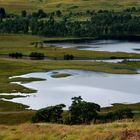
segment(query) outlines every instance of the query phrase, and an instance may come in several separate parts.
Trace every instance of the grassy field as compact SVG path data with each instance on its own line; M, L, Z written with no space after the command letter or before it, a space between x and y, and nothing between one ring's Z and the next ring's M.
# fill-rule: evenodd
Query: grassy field
M34 11L38 9L42 9L48 12L57 11L55 10L60 10L64 12L70 12L68 11L77 12L89 10L109 9L110 10L121 10L126 8L135 6L136 7L140 7L140 1L138 0L125 0L127 1L115 0L79 0L73 1L75 0L0 0L0 6L6 8L8 11L9 12L19 13L22 10L26 10L30 12Z
M53 58L62 58L66 54L72 54L76 58L109 58L112 56L127 58L140 58L140 54L122 53L99 52L95 51L87 51L72 49L65 49L47 46L45 45L42 47L36 47L31 43L36 42L41 42L45 40L50 40L55 38L51 38L40 37L27 35L0 35L0 93L14 93L18 92L25 93L31 93L36 92L36 90L27 88L17 84L9 82L18 82L25 83L45 79L29 78L19 78L9 79L9 77L34 72L46 71L54 69L73 69L88 70L92 71L112 73L117 74L136 74L135 68L140 68L140 62L126 62L117 64L101 62L72 61L49 61L16 59L2 58L2 54L8 56L9 53L20 52L27 56L32 52L39 52L44 53L46 57ZM70 126L66 125L50 124L31 124L30 121L32 116L34 115L35 111L31 110L27 110L28 106L20 104L7 101L2 101L1 98L10 99L17 98L22 96L10 95L4 95L0 94L0 140L43 140L122 140L131 139L140 140L140 120L139 122L140 115L139 113L135 114L135 122L131 122L131 120L124 120L121 122L116 122L104 124L92 125L78 125ZM61 10L64 14L71 12L84 12L88 10L98 10L103 9L119 11L125 9L129 7L136 7L140 8L140 0L129 0L125 1L117 0L76 0L78 1L70 0L4 0L0 0L0 7L4 7L8 13L13 13L20 14L22 10L26 10L29 12L37 11L38 9L42 9L47 12L52 12L57 10ZM140 104L139 103L131 105L115 104L110 108L103 108L102 111L103 112L111 111L119 108L128 107L135 111L139 110ZM54 79L63 76L69 76L62 73L62 75L54 75ZM86 20L89 18L83 16L77 20ZM77 17L72 17L71 21L77 19ZM61 38L56 38L57 39L63 39Z
M28 109L28 106L20 104L7 101L4 101L0 100L0 112L5 112L9 111L7 112L12 111L25 111L26 109L27 107Z
M9 79L9 77L14 76L21 75L27 73L35 72L46 71L56 69L74 69L87 70L100 72L104 72L118 74L134 74L136 73L135 68L140 68L140 62L137 62L137 64L133 65L133 63L128 65L124 63L117 63L119 64L111 63L100 62L84 61L50 61L32 60L27 60L11 59L1 58L0 61L0 93L14 93L19 92L24 93L28 93L37 92L33 89L28 89L20 85L12 83L12 79ZM30 79L26 79L26 81L30 81ZM21 79L21 83L22 81L24 79ZM16 80L19 82L19 79ZM13 81L14 82L15 82L14 78Z
M32 82L37 81L43 81L47 79L37 78L31 78L33 77L27 78L19 77L15 77L11 79L11 82L21 82L21 84L23 84Z
M104 124L92 125L76 125L72 126L51 124L32 124L28 123L19 125L12 126L0 125L0 139L3 140L30 140L28 139L37 140L139 140L140 136L140 127L139 129L140 122L122 121L124 122L117 122Z
M47 38L34 36L26 35L1 35L0 38L0 52L1 56L0 61L0 93L4 93L9 92L7 93L20 92L27 93L36 92L35 90L31 89L23 88L22 86L15 84L10 84L10 82L30 82L36 80L42 80L40 79L26 78L7 79L11 76L13 76L36 71L46 71L52 69L64 69L62 68L69 69L77 69L90 70L102 72L115 73L130 74L137 73L132 69L134 68L138 68L140 67L140 63L138 62L130 62L119 64L93 62L77 61L34 61L23 59L10 59L2 58L2 55L8 55L9 53L16 52L20 52L24 54L22 55L28 55L32 52L40 52L45 54L45 56L52 58L61 58L66 54L71 54L78 58L110 58L111 56L132 58L136 58L136 57L140 58L140 54L119 53L104 52L92 51L88 51L72 49L66 49L51 47L46 46L42 47L36 47L31 43L36 42L40 42L46 40L62 40L73 39L71 38Z
M17 125L23 123L31 122L31 119L33 115L34 115L36 111L34 110L28 110L28 106L21 104L8 101L0 101L0 124L13 125ZM134 104L115 104L111 107L109 107L101 108L101 112L99 113L103 114L101 113L106 113L108 112L117 110L121 108L131 108L132 112L133 110L134 116L133 120L136 121L140 122L140 103L136 103ZM99 123L98 121L95 123Z
M67 54L71 54L76 58L98 58L96 59L103 58L109 58L113 56L117 57L118 58L140 58L140 54L127 53L119 52L102 52L98 51L80 50L74 49L68 48L68 49L53 47L46 45L43 46L43 47L32 45L34 41L35 42L40 42L46 40L64 40L73 39L71 38L50 38L40 37L28 35L0 35L0 55L8 55L9 53L20 52L24 55L28 55L27 56L32 52L37 52L44 53L46 57L53 58L62 58Z
M0 58L0 93L15 93L13 92L30 93L35 92L35 90L33 89L28 89L22 86L16 84L12 84L9 82L30 82L38 80L42 80L44 79L24 78L17 78L9 79L9 77L14 76L21 75L26 73L35 72L46 71L54 69L77 69L94 71L103 72L114 73L119 74L121 73L126 74L132 74L137 73L132 69L136 68L140 68L140 62L127 62L115 64L115 63L96 62L80 61L52 61L32 60L24 60ZM17 124L22 123L29 122L34 113L34 111L28 111L25 109L29 106L25 106L21 104L18 104L6 101L0 101L0 112L10 112L7 114L0 114L0 124ZM2 94L1 94L0 98L4 98L9 99L14 98L18 98L17 96L11 95L6 96ZM139 104L137 105L130 105L132 108L137 110L136 107L139 108ZM110 109L107 108L102 110L103 112L106 111L112 110L112 108ZM139 119L139 115L135 117Z

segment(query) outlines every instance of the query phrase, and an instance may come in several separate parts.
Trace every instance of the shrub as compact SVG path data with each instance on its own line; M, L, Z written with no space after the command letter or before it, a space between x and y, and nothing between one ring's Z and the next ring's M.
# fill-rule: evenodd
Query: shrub
M47 122L58 123L62 122L62 115L63 111L62 107L63 108L66 106L63 104L59 104L59 105L47 107L42 109L38 110L34 116L32 118L32 122Z
M19 52L14 52L16 53L9 53L9 57L15 58L18 59L16 58L20 58L24 55L23 54Z
M110 59L117 59L117 57L115 56L111 56Z
M33 52L28 56L32 59L36 59L34 60L38 59L41 60L39 59L44 59L44 54L43 53Z
M67 54L65 55L64 56L64 60L73 60L74 58L74 56L72 55Z
M117 120L129 118L133 118L134 114L133 114L131 109L127 108L123 108L125 109L120 109L115 111L114 114L115 119Z

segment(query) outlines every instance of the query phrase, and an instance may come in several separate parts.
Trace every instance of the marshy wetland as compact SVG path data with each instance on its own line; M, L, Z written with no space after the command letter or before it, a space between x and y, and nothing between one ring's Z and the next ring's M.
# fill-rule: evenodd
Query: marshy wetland
M31 88L37 90L37 93L31 95L26 97L27 98L17 98L10 100L12 101L24 104L30 106L30 109L39 109L48 106L63 103L67 105L67 108L71 103L70 99L74 96L82 96L85 100L97 103L101 105L103 107L109 106L114 103L136 103L140 101L140 96L139 94L140 90L139 86L140 80L140 74L130 75L126 75L108 74L104 73L87 71L75 70L52 70L54 71L44 72L40 72L27 74L17 77L28 78L32 77L39 78L43 78L47 79L43 81L38 81L24 84L18 83L28 88ZM53 76L57 74L57 79Z
M140 53L140 43L138 42L133 42L126 40L120 41L122 40L87 40L89 41L78 42L76 41L66 42L52 43L52 45L64 48L75 48L81 50L88 50L101 51L114 52L118 52L135 53Z
M100 1L90 0L79 0L75 1L71 0L20 0L0 0L0 140L68 140L121 140L140 139L140 90L139 86L140 80L140 0L128 0L124 1L120 0L104 0Z
M140 80L139 73L140 64L139 59L140 53L116 52L99 51L87 50L79 50L75 48L65 48L57 46L43 46L43 48L38 47L36 48L31 42L46 40L42 37L21 36L13 35L11 36L3 36L0 45L1 51L0 53L6 55L10 52L16 51L23 53L25 56L34 51L44 53L48 57L53 58L55 57L62 58L64 54L71 54L75 56L78 56L79 60L71 60L67 61L61 60L31 60L22 58L20 59L13 59L6 57L0 58L0 90L1 94L0 98L1 100L2 112L16 111L16 112L20 110L24 117L25 115L24 123L32 117L27 114L35 114L28 109L32 109L36 110L46 106L55 105L59 103L65 103L68 107L71 102L71 97L81 95L84 100L94 102L99 104L103 107L111 106L111 104L116 103L122 103L124 107L128 104L130 106L135 110L138 110L139 104L134 104L139 102L140 98L139 93L139 84ZM18 114L19 119L14 118L15 114L11 114L8 118L6 114L1 114L1 123L6 123L11 124L20 122L22 116ZM125 59L119 59L119 63L117 58L113 60L109 59L112 56L118 56L131 59L133 60L129 61L122 61ZM83 58L89 58L89 60L83 60ZM138 107L135 109L132 107L134 106ZM6 43L7 39L10 41ZM7 120L9 117L10 121ZM93 57L95 60L92 60ZM97 60L98 58L101 60Z

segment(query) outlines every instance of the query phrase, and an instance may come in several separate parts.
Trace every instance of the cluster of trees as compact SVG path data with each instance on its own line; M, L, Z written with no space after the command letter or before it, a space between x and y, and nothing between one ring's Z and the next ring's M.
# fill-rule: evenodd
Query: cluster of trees
M14 52L16 53L9 53L9 57L16 58L16 59L21 58L22 58L23 54L19 52Z
M30 59L35 60L43 60L45 57L44 53L36 52L31 52L29 55ZM24 55L20 52L12 52L14 53L9 53L9 57L19 59L17 58L22 58L23 56ZM74 58L74 56L70 54L65 54L67 55L64 55L63 59L66 60L73 60ZM55 57L55 59L56 59L56 58Z
M139 10L133 7L134 8L127 9L121 12L117 12L104 10L99 10L98 12L92 11L86 11L85 14L86 15L90 16L90 20L84 21L71 21L70 17L74 14L72 13L67 16L63 16L62 12L58 11L50 13L46 13L42 10L39 10L29 15L28 14L25 10L21 12L21 16L9 16L6 13L4 8L0 8L0 33L26 33L24 34L30 33L36 35L47 36L51 37L52 36L67 36L90 37L97 36L95 37L114 36L136 35L140 33L140 17L132 15L133 11L139 11ZM56 19L55 21L54 15L57 16L61 16L61 20L57 21Z
M45 57L43 53L35 52L31 52L29 55L29 56L31 59L40 60L45 58L43 57ZM24 55L20 52L12 52L14 53L9 53L9 57L16 58L16 59L24 57L22 56Z
M38 110L32 119L32 122L48 122L55 123L74 124L84 124L95 123L97 119L98 120L102 122L105 122L117 120L128 118L133 118L133 114L131 110L132 109L123 109L117 110L113 112L104 113L104 114L99 112L100 110L100 106L97 104L90 102L83 101L83 100L80 95L79 97L73 97L71 107L70 105L69 110L65 111L62 109L67 106L63 105L65 104L55 105L57 106L52 106Z
M97 117L99 121L104 122L111 122L117 120L125 119L129 118L132 119L134 115L132 112L132 110L128 108L121 108L123 109L119 109L111 112L106 113L102 113L98 114L98 117Z

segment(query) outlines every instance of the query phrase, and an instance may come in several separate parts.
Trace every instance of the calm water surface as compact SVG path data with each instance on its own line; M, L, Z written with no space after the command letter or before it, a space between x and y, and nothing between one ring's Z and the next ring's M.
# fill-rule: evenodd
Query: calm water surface
M54 70L56 71L44 72L32 73L20 76L21 77L31 77L44 78L47 80L45 81L32 82L27 84L21 84L29 88L38 89L37 93L31 95L25 98L18 98L12 99L12 101L25 104L30 106L30 108L35 109L39 109L47 106L54 105L61 103L67 104L67 108L71 103L71 98L75 96L82 96L83 100L94 102L100 104L102 107L111 105L113 103L133 103L140 102L140 74L132 75L119 75L113 74L99 73L86 71L74 70ZM54 74L54 72L63 73L68 73L72 75L70 77L60 78L53 78L50 76Z
M130 42L126 41L110 40L93 40L95 41L90 41L83 43L85 42L79 43L51 43L51 45L53 45L64 48L76 48L80 50L89 50L102 51L117 52L123 52L136 53L140 53L140 42Z

